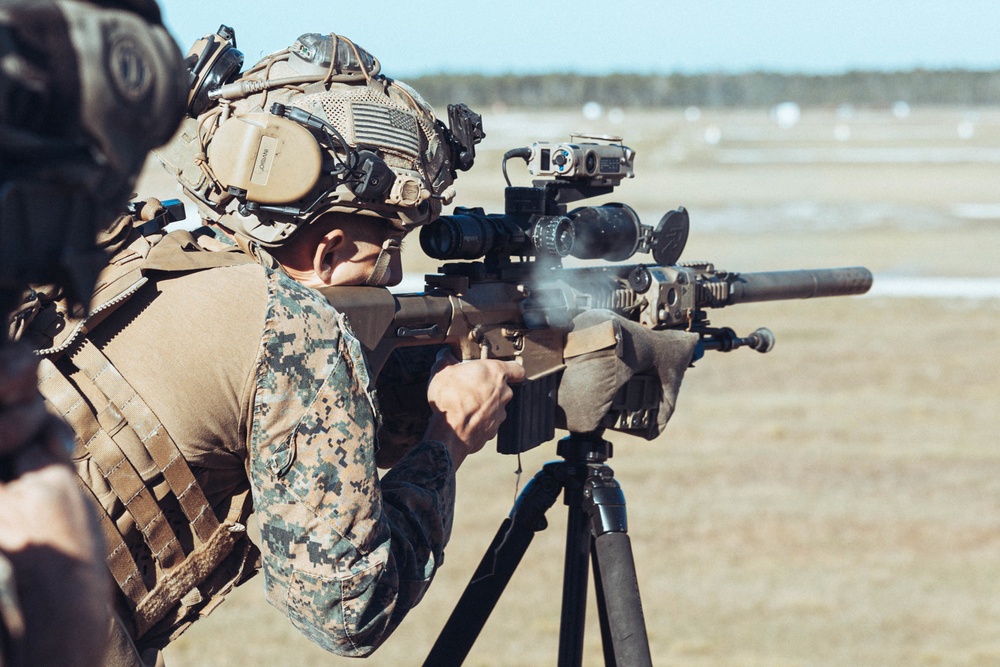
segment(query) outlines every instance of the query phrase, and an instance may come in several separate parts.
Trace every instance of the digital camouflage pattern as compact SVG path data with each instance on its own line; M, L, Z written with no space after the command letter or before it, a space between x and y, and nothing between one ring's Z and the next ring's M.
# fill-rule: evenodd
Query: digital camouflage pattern
M450 534L455 491L453 467L446 449L438 442L421 443L380 481L375 464L377 415L368 369L360 345L345 320L318 293L298 285L276 270L267 275L270 298L254 402L250 470L255 505L262 536L263 567L267 600L285 613L300 631L325 649L357 657L371 652L418 602L443 558L443 550Z

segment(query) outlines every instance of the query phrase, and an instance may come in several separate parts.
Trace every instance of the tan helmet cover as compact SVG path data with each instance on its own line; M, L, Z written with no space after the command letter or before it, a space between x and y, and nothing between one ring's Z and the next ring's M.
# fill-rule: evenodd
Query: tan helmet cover
M345 38L335 35L305 34L288 49L267 56L233 82L209 93L218 102L195 119L189 119L171 143L156 152L157 156L199 206L204 216L265 246L281 245L298 228L331 211L378 216L404 232L435 219L454 195L450 147L431 107L409 86L378 74L380 66L377 60ZM392 186L375 198L358 196L350 186L361 178L358 169L343 171L352 151L374 152L391 172ZM291 111L276 114L276 103Z

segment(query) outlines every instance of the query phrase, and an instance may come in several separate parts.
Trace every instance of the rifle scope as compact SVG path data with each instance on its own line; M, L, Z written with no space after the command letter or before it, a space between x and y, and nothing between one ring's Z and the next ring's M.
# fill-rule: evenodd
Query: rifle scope
M442 260L474 260L485 256L528 257L561 257L571 256L582 259L602 259L608 261L620 261L630 258L639 248L644 230L635 211L625 204L613 203L599 206L580 207L564 215L485 214L482 208L456 208L455 215L443 216L420 229L420 248L431 258Z

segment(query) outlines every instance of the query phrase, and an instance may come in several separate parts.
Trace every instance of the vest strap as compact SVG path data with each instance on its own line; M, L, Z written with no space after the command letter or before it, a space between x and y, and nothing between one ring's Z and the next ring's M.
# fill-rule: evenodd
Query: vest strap
M141 637L199 584L214 571L233 550L237 540L245 533L245 525L226 523L220 524L211 538L190 554L180 566L164 574L155 586L136 608L137 636Z
M149 489L126 455L104 428L78 389L51 364L52 373L47 366L52 363L43 359L43 371L38 387L45 398L74 429L80 442L116 495L121 501L146 539L154 557L164 570L173 567L183 560L184 555L177 537ZM114 406L105 405L98 408L101 413Z
M71 354L71 359L91 380L108 399L110 407L114 407L138 438L142 446L150 455L174 494L200 542L207 542L217 530L219 523L208 501L173 439L168 435L162 424L142 398L90 339L83 338Z
M107 512L98 510L97 514L107 550L106 562L113 577L133 609L148 594L148 590L134 558L117 527ZM93 491L78 476L79 486L91 495L96 506L100 509L100 503Z

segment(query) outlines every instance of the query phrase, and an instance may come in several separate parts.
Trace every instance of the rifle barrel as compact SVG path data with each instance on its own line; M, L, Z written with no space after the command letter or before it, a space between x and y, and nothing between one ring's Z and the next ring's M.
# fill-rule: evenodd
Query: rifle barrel
M739 273L731 283L730 296L726 303L732 304L763 301L856 295L866 293L872 285L873 277L870 271L863 267L843 267L837 268L748 273Z

